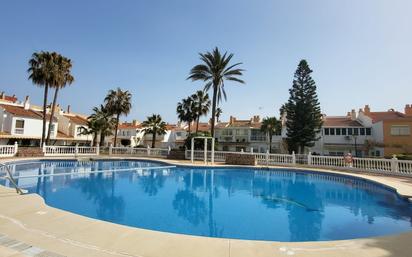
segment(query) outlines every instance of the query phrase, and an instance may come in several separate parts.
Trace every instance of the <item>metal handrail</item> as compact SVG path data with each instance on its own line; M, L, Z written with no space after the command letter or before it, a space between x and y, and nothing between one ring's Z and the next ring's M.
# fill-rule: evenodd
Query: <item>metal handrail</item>
M5 167L7 171L7 175L4 177L9 180L15 188L17 193L19 194L23 194L23 192L18 186L14 178L13 177L11 172L9 166L3 163L0 163L0 167L1 166Z

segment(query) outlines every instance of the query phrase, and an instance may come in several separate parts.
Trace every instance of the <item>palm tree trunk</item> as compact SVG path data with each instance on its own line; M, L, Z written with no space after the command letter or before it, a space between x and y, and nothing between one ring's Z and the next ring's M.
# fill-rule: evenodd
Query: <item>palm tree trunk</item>
M200 117L200 114L197 118L196 131L196 135L198 133L198 129Z
M117 140L117 136L119 121L120 114L118 112L116 120L115 133L114 146L116 147Z
M217 83L214 83L213 87L213 91L212 108L212 112L211 129L211 135L214 139L215 136L214 131L215 121L216 109L216 105L218 85Z
M56 87L54 96L53 101L51 112L51 115L49 121L48 131L47 135L46 144L49 144L51 131L51 127L53 123L53 119L55 110L56 103L59 89L59 87Z
M46 112L47 108L48 92L48 86L46 83L44 91L43 108L43 118L42 131L42 135L40 145L41 148L45 141L46 119Z
M101 133L100 136L100 146L104 146L105 137L104 133L100 132Z
M270 143L269 148L269 153L272 153L272 134L269 134L269 145Z
M191 122L188 122L188 126L189 136L191 133Z
M156 135L156 131L154 129L152 139L152 148L155 148Z

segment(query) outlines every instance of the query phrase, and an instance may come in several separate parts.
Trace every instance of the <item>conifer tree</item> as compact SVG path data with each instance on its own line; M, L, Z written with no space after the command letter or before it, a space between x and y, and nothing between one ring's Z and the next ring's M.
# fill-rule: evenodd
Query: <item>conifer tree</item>
M287 140L289 152L293 151L303 153L305 148L313 146L315 141L319 140L319 134L322 123L322 116L320 108L320 105L316 91L316 85L311 76L312 70L310 69L306 60L301 60L295 73L292 87L289 91L290 95L289 99L285 106L286 114Z

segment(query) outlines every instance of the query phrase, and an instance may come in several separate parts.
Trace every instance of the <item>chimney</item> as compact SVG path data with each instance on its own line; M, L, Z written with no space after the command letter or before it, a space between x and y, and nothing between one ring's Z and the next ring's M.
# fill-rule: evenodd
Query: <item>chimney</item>
M369 105L365 105L364 109L364 113L367 115L369 115L371 111L370 108L370 106Z
M132 123L133 126L137 126L138 125L138 121L137 120L133 120Z
M5 93L3 90L0 95L0 99L5 99Z
M71 106L69 104L67 107L67 113L70 114L71 108Z
M412 105L406 104L405 109L405 115L408 116L412 116Z
M230 116L229 124L230 123L231 124L235 122L236 120L236 118L232 116Z
M350 115L351 120L356 120L356 113L355 109L352 109Z
M26 96L24 103L24 109L26 110L30 109L30 101L29 96Z
M253 123L259 123L260 121L260 116L259 115L255 115L254 117L253 115Z
M347 117L351 117L351 112L347 112Z

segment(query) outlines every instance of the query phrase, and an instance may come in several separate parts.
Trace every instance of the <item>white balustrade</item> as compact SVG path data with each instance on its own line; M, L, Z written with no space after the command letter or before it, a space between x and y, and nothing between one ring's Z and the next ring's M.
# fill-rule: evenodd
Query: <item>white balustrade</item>
M44 156L83 156L98 155L99 151L99 147L78 146L44 146L43 149Z
M123 147L110 147L109 150L109 155L127 155L131 156L152 157L167 157L170 151L170 149L156 148L143 148Z
M17 142L13 145L1 145L0 148L0 158L3 157L12 157L16 155L18 150L18 147Z

